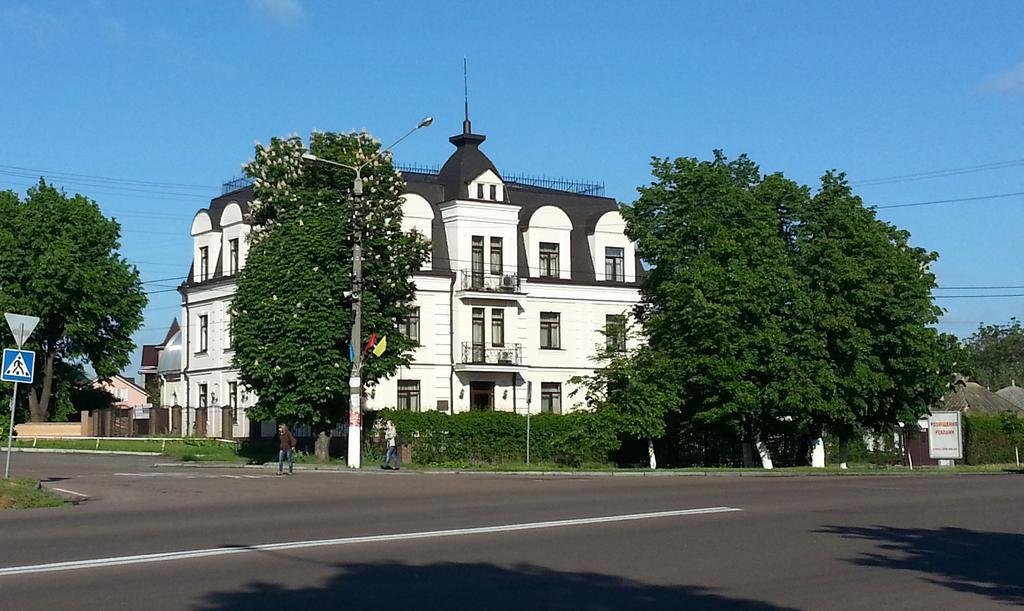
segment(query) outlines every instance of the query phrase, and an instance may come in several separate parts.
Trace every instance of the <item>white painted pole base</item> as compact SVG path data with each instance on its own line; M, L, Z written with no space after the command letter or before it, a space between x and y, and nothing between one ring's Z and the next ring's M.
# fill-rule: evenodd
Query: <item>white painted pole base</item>
M842 462L841 464L840 462L839 468L842 470L847 470L848 468L848 463L844 462Z
M353 469L357 469L361 468L361 453L360 449L361 431L361 425L352 425L350 418L347 457L347 466Z
M655 453L654 448L653 441L649 439L648 442L648 446L649 468L653 470L657 468L657 462Z
M359 375L352 375L350 379L350 396L349 425L347 449L347 467L354 469L361 469L361 434L362 416L361 393L361 381Z
M811 454L811 466L814 468L824 468L826 463L826 457L823 439L819 437L815 439Z
M768 446L760 439L756 439L756 446L762 462L762 467L767 470L773 469L773 464Z

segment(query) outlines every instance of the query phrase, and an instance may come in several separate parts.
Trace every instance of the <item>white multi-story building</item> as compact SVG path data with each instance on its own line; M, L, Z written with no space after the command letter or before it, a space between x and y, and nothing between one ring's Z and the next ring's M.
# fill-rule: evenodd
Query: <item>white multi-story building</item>
M504 177L479 147L486 137L472 133L466 120L462 133L449 139L457 148L439 171L402 171L408 186L404 195L403 228L418 230L432 242L431 258L415 276L417 315L401 323L403 332L419 341L412 364L367 390L367 407L459 412L473 409L564 413L582 402L582 396L571 397L571 377L591 373L599 344L623 341L618 332L606 336L605 329L621 329L624 318L639 299L638 276L642 270L633 245L624 234L624 223L615 200L594 194L600 187L575 183ZM238 271L244 266L247 250L247 213L253 190L247 187L223 194L197 213L192 225L194 263L182 291L180 375L166 377L161 399L164 405L182 404L182 431L196 431L193 414L206 411L204 433L211 436L273 435L273 423L250 425L244 413L257 399L243 388L232 362L229 307Z

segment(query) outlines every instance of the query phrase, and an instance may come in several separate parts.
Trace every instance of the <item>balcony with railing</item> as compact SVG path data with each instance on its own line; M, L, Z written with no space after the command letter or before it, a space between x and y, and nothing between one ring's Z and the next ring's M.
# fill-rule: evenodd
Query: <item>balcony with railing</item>
M495 294L520 294L521 290L519 276L515 273L494 274L471 270L460 270L460 290L464 292L478 292Z
M521 344L507 344L503 346L491 346L469 342L463 342L461 360L455 368L465 370L485 370L489 371L514 369L522 365L522 349Z

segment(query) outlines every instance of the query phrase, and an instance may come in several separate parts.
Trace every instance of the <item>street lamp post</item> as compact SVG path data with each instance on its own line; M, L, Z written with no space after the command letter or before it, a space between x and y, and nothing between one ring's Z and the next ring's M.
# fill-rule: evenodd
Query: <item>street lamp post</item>
M318 157L310 153L303 154L302 158L309 162L320 163L352 170L356 173L353 185L353 220L355 227L352 256L352 302L353 322L351 332L353 359L349 383L350 393L349 428L347 460L348 467L356 469L361 467L362 384L361 370L362 364L361 333L362 303L362 254L361 250L362 230L360 218L363 190L362 170L379 157L390 151L398 144L417 130L429 126L432 122L432 117L425 117L419 124L389 146L379 151L359 166L353 166Z

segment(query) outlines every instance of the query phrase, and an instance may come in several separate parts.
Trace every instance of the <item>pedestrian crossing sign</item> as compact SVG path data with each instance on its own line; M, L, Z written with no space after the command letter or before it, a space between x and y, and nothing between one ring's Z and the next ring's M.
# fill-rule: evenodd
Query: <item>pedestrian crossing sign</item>
M6 382L29 383L33 382L35 355L34 351L11 349L4 349L3 353L2 366L0 366L0 380Z

